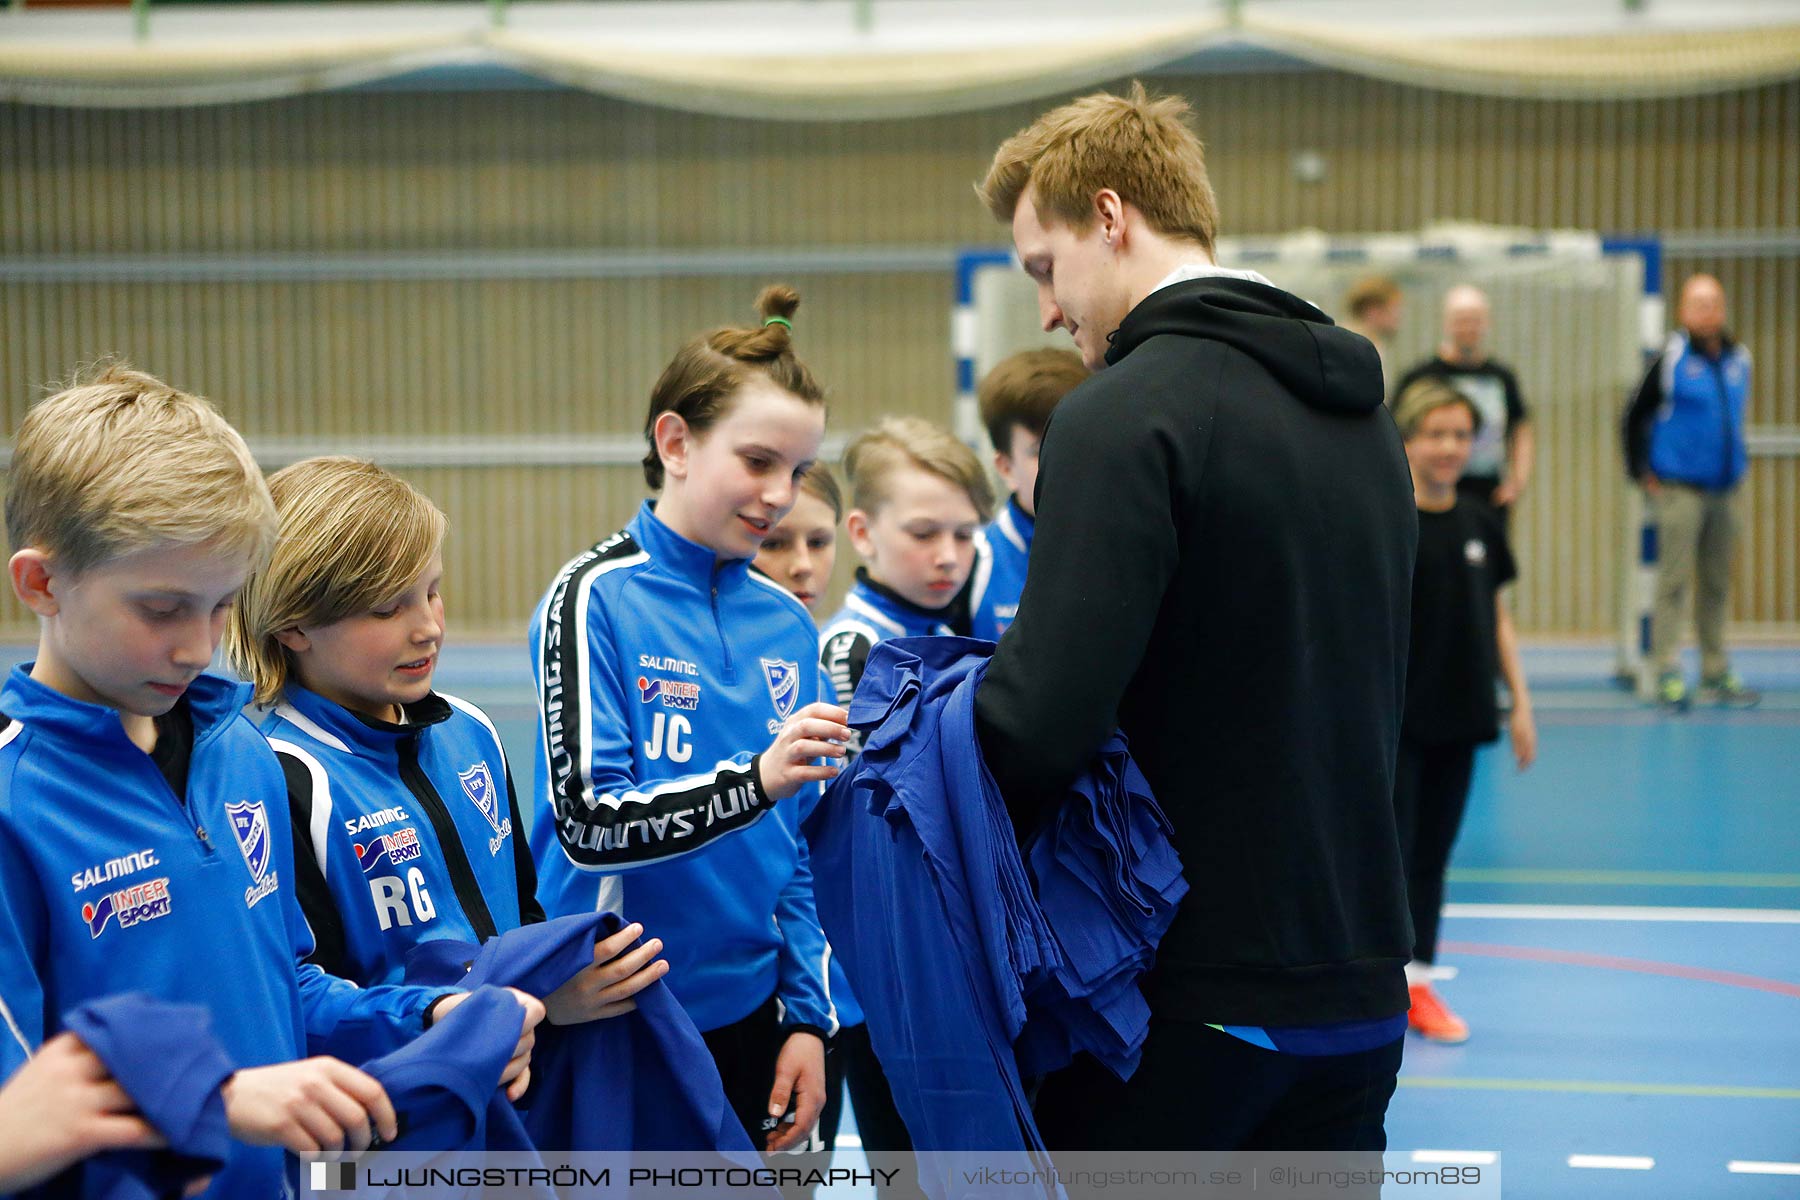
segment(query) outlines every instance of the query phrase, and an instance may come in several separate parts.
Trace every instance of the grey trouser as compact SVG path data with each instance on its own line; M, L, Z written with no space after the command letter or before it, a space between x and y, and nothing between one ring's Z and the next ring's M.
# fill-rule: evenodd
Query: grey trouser
M1724 643L1732 557L1737 531L1736 488L1719 492L1664 480L1653 502L1657 525L1657 572L1651 631L1651 662L1658 673L1675 671L1683 616L1690 592L1694 592L1696 629L1701 650L1703 680L1723 676L1729 668Z

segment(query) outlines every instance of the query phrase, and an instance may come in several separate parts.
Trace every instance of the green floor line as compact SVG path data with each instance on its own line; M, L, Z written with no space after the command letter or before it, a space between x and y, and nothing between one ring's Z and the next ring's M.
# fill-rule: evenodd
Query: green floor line
M1567 1080L1411 1076L1402 1074L1398 1085L1405 1087L1451 1090L1469 1090L1663 1096L1699 1098L1727 1098L1800 1100L1800 1088L1772 1088L1723 1085L1697 1085Z
M1747 888L1800 888L1800 874L1609 870L1488 868L1453 868L1448 873L1449 881L1456 883L1532 884L1567 884L1609 886L1728 887Z

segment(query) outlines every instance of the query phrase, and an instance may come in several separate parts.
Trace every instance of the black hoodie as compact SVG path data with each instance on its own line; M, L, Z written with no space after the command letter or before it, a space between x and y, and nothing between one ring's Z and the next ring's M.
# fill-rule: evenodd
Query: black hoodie
M1402 968L1413 944L1391 799L1403 699L1418 518L1399 434L1382 403L1382 376L1374 346L1291 295L1260 283L1209 276L1161 288L1132 310L1113 337L1106 367L1060 401L1042 445L1035 538L1017 620L1003 638L977 701L983 751L1022 833L1041 817L1115 726L1121 728L1173 826L1191 891L1162 945L1148 988L1153 1010L1167 1019L1266 1026L1314 1025L1394 1016L1408 1007Z

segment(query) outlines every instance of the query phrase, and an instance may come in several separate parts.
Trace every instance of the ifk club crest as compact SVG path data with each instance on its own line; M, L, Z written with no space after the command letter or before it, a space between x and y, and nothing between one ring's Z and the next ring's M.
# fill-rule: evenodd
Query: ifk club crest
M778 720L786 721L795 711L799 688L799 668L796 662L765 659L760 660Z
M262 802L241 802L225 806L228 822L254 882L245 892L246 907L252 907L279 888L278 873L270 869L272 858L272 836L265 806Z
M479 762L459 774L458 778L464 792L483 814L498 835L501 831L501 822L497 790L490 770L486 762Z

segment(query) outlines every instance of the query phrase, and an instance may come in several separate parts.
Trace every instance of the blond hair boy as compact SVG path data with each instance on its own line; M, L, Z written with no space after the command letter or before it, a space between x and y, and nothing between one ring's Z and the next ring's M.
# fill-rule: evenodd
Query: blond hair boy
M953 609L974 567L976 538L994 503L991 486L976 454L946 429L917 417L888 417L849 444L843 461L853 505L846 519L847 534L862 563L840 611L821 627L821 662L843 703L850 701L871 646L885 638L955 633L967 618Z
M58 1031L57 1015L113 991L132 990L207 1007L220 1043L240 1069L220 1080L227 1116L239 1144L215 1181L227 1194L278 1191L285 1171L282 1152L365 1147L373 1134L396 1135L394 1110L375 1080L333 1058L302 1059L310 1041L361 1052L371 1045L346 1034L380 1035L385 1049L418 1031L441 992L407 988L358 989L298 960L311 946L293 891L293 860L281 772L266 744L241 714L245 689L205 672L237 592L276 537L275 512L260 472L243 441L210 404L124 365L110 364L32 409L16 434L6 505L14 593L40 620L39 654L0 687L0 886L11 920L0 922L0 1076L9 1075Z

